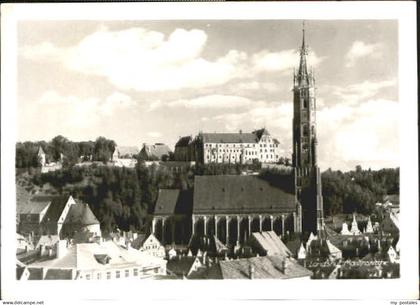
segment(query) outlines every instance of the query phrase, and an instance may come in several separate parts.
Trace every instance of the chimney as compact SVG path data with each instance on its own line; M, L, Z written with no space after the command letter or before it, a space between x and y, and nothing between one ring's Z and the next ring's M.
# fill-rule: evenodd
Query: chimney
M252 281L254 279L255 273L255 268L254 266L250 264L249 267L249 277Z

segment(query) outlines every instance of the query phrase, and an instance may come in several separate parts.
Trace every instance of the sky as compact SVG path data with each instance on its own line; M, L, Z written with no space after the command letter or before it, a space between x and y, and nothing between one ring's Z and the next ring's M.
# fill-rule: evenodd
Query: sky
M18 66L17 141L49 140L60 134L73 141L92 140L102 136L115 140L118 145L133 145L141 147L143 143L167 143L172 149L180 136L195 135L199 132L249 132L265 126L280 142L283 154L290 157L292 150L292 131L293 99L292 92L293 70L299 63L298 49L302 39L302 22L297 20L202 20L174 21L23 21L18 24ZM363 20L320 21L312 20L305 22L306 42L309 47L308 65L313 68L316 80L318 156L321 169L347 170L354 169L356 165L374 169L399 166L398 35L397 21Z

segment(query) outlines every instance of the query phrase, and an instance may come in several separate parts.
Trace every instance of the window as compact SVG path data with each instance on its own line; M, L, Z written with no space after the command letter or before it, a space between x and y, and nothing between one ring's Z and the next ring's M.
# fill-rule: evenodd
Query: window
M86 276L86 280L90 280L90 274L87 274Z
M98 273L97 275L97 279L100 280L101 278L101 273Z
M138 269L136 268L133 269L133 274L134 276L138 276Z
M111 272L107 272L106 275L108 280L111 279Z
M116 278L120 278L120 271L116 271Z
M129 277L129 270L127 270L129 269L125 270L125 277Z

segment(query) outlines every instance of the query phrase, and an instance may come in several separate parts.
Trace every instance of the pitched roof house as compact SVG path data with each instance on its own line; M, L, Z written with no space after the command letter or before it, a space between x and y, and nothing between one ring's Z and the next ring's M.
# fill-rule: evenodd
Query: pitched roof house
M134 158L139 154L140 150L137 146L116 146L112 156L112 160L123 159L127 159Z
M42 274L39 279L110 279L131 278L135 277L140 278L146 278L166 274L166 261L160 258L154 257L132 248L115 244L113 241L106 241L99 243L84 243L72 245L66 249L62 249L62 253L57 254L57 258L32 263L28 267ZM52 272L49 276L47 272Z
M256 176L247 176L226 175L222 176L195 176L193 214L204 214L208 213L213 214L217 213L221 214L238 213L263 213L292 212L296 211L296 200L295 196L277 187L270 185L270 183Z
M249 238L248 245L252 247L253 251L258 254L263 256L267 255L268 256L278 255L284 257L292 257L293 253L288 249L277 234L273 231L265 231L263 232L253 232Z
M299 264L293 259L277 256L259 256L259 257L222 261L209 268L207 278L210 279L286 279L310 279L312 272Z
M20 216L19 231L22 234L29 234L33 233L37 235L58 235L62 238L67 237L71 237L74 233L85 229L94 233L100 236L100 225L98 221L87 204L74 201L72 196L67 195L63 196L49 196L37 195L28 202L18 204L17 208L17 212Z
M142 148L140 151L139 155L141 159L146 160L162 160L169 157L172 152L170 148L165 144L161 143L156 143L151 145L144 143Z

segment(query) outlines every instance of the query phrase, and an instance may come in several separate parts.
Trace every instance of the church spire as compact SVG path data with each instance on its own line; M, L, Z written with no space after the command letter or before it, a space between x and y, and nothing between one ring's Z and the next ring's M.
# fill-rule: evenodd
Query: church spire
M306 55L308 54L308 50L306 45L305 42L305 31L304 22L303 20L302 29L302 45L299 51L300 55L300 60L298 73L297 78L299 87L300 86L304 86L309 85L309 78L307 68Z

